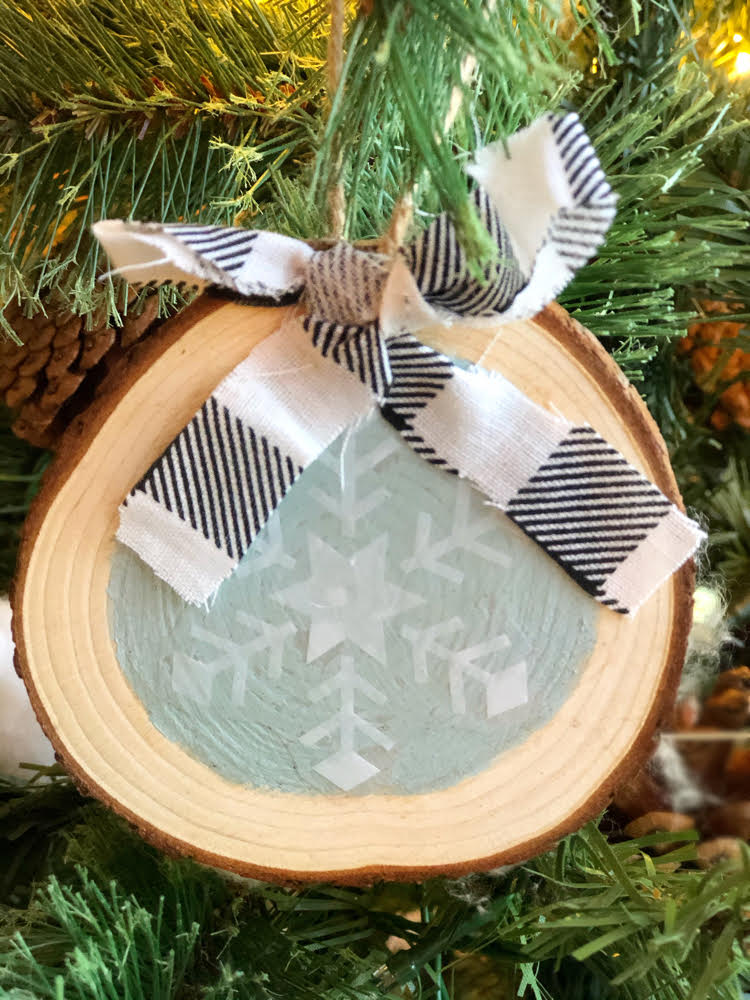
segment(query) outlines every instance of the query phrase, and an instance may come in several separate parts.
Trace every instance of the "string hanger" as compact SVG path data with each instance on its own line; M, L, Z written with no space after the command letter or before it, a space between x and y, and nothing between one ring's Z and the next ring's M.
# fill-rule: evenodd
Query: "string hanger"
M330 12L326 74L327 78L328 116L331 114L342 81L344 58L345 0L330 0ZM346 203L345 190L342 178L341 146L338 136L334 136L331 150L334 166L330 174L327 199L331 241L336 242L343 237L346 224ZM413 192L410 188L396 200L387 230L375 243L374 249L388 256L395 254L403 243L412 221L414 209ZM469 52L464 58L461 67L461 85L454 86L444 124L444 131L450 130L459 112L463 99L465 86L469 83L477 68L476 57ZM365 17L371 14L374 6L373 0L360 0L359 15ZM367 241L369 249L373 241Z
M330 115L342 77L344 54L343 45L345 17L345 0L330 0L330 22L327 49L327 68L328 114ZM331 174L327 196L331 236L337 240L343 236L346 222L346 208L344 186L341 179L341 157L339 142L335 137L331 148L335 166Z
M341 83L344 57L345 0L330 0L330 19L327 49L327 70L328 114L330 114ZM376 241L364 241L361 248L375 250L390 256L394 254L403 243L413 216L413 195L409 190L396 201L388 228L383 236ZM335 136L332 146L334 165L327 193L328 212L331 238L335 242L343 238L346 222L346 206L345 189L341 177L342 167L339 142ZM372 13L372 3L362 2L359 9L362 17Z

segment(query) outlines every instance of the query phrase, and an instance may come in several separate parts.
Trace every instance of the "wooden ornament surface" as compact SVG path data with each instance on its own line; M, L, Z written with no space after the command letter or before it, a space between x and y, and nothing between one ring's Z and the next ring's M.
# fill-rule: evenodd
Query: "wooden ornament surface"
M634 621L604 610L599 613L596 645L574 691L552 720L517 747L500 755L489 768L446 789L417 795L292 795L228 782L164 737L154 726L120 670L108 623L107 592L119 503L144 472L194 414L222 378L283 321L287 309L253 307L205 296L164 327L119 374L93 412L71 427L26 523L13 599L18 664L43 727L67 767L84 788L134 823L144 836L160 846L242 874L285 881L328 880L357 883L384 877L414 879L442 873L455 874L523 860L549 847L605 807L618 783L647 759L654 732L671 706L684 657L692 603L693 567L688 563L647 601ZM590 423L678 504L679 496L662 440L641 399L595 339L555 305L533 319L492 329L427 329L419 335L432 346L502 372L537 403L560 410L570 420Z

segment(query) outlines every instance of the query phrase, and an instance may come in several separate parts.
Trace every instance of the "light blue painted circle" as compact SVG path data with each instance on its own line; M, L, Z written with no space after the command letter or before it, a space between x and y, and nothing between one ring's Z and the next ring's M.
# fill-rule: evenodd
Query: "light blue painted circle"
M230 781L298 793L413 794L448 787L477 772L551 720L567 698L595 644L598 606L477 491L419 459L377 413L342 436L299 479L208 610L189 607L129 550L119 545L113 557L109 589L111 629L121 668L158 730Z

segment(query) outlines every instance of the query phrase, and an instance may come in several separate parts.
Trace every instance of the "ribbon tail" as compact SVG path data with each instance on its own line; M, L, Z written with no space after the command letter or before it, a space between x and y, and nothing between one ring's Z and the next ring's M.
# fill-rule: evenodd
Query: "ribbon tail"
M407 335L389 342L394 379L381 410L415 451L431 463L468 479L547 553L578 585L609 609L631 615L697 549L704 533L619 453L589 426L577 426L535 404L502 376L477 369L466 372Z
M607 181L593 147L577 115L572 113L564 116L548 114L504 142L493 143L480 150L473 165L468 170L485 191L498 215L526 281L504 313L509 319L527 318L537 313L564 289L576 273L599 249L615 216L617 198Z
M106 219L91 228L110 258L113 273L123 276L133 285L156 286L167 282L199 291L213 284L245 296L260 296L278 300L301 292L305 281L307 264L314 251L303 242L277 234L232 227L145 223Z
M665 495L587 424L571 427L504 508L508 516L597 601L619 613L633 615L652 593L694 553L705 536L696 523L687 518Z
M455 229L447 215L439 216L404 253L420 294L446 323L465 318L519 319L533 316L556 297L601 245L614 217L617 199L605 177L594 150L576 114L564 116L547 115L503 143L493 143L478 151L475 163L467 169L480 185L473 195L479 218L499 250L496 261L478 278L472 274Z
M188 603L204 604L233 570L297 478L347 426L374 408L372 393L352 372L323 358L296 318L292 318L254 349L251 355L224 379L199 411L133 489L121 507L117 539L132 549Z

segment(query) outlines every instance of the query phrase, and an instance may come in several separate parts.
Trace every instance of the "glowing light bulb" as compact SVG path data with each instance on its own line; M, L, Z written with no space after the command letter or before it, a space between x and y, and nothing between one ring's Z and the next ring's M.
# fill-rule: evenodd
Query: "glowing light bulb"
M743 39L743 37L741 33L735 33L733 36L733 41L735 44L740 43Z
M718 592L707 587L699 586L694 593L693 618L694 624L700 624L709 625L718 621L722 616L722 603Z
M750 51L740 51L737 55L734 68L734 74L738 76L750 74Z

